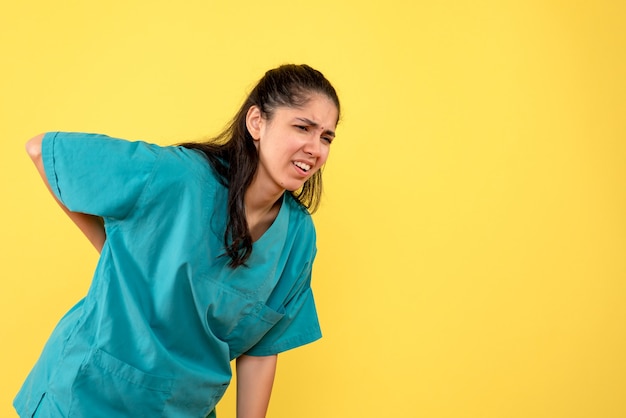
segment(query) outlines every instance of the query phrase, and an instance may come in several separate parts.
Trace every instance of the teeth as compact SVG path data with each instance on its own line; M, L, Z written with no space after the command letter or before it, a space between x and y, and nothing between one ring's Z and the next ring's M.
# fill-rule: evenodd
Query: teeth
M305 171L306 171L310 170L311 166L305 163L301 162L294 162L294 166L295 165Z

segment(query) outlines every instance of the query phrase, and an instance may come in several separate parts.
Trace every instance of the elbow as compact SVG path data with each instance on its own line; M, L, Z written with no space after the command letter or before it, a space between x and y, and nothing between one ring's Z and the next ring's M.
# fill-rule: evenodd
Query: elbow
M35 160L40 158L41 156L42 141L45 134L41 134L32 138L27 142L25 147L27 153L31 159Z

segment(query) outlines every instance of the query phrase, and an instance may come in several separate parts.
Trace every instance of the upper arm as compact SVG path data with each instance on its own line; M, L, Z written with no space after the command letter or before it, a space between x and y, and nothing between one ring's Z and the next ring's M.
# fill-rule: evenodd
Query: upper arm
M160 154L161 147L143 142L126 141L102 135L85 133L56 132L33 138L27 145L27 150L56 198L71 211L118 219L122 219L131 212L148 184Z
M81 230L98 251L102 250L106 236L101 218L93 216L69 211L65 205L57 198L51 188L46 176L42 155L42 142L45 134L40 134L30 139L26 144L26 150L28 154L33 161L43 180L55 199L70 218Z

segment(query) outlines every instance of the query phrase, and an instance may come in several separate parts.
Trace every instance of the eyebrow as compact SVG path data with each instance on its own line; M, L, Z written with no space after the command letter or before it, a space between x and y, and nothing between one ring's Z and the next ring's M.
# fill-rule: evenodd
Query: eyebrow
M296 120L298 120L310 126L315 128L320 127L318 123L306 118L297 117ZM334 138L335 136L335 132L331 130L326 130L325 129L324 134L331 136Z

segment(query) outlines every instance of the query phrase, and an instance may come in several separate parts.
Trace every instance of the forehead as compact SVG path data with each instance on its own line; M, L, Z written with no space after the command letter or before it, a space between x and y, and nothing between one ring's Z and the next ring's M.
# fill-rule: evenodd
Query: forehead
M338 109L332 100L324 95L316 93L310 95L308 99L303 105L295 107L287 106L279 106L275 112L275 117L279 117L282 119L306 118L327 129L334 129L338 121Z

